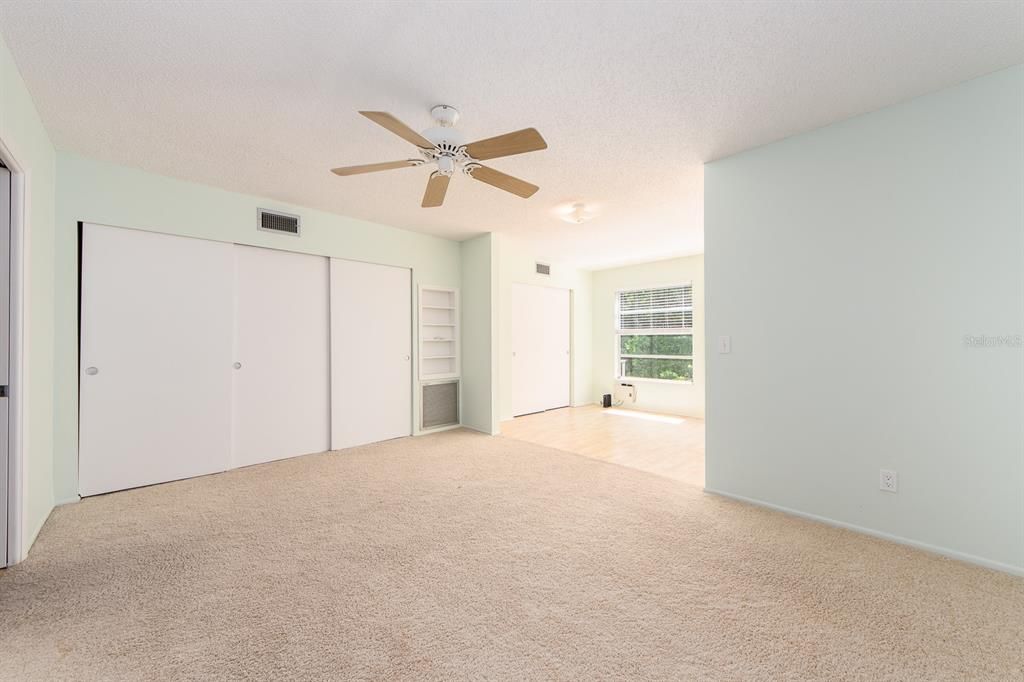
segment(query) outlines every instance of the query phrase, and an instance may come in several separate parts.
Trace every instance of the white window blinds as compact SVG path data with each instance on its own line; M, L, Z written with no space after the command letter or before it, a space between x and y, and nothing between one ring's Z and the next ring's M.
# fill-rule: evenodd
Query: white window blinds
M621 331L630 330L692 330L693 318L692 284L677 286L617 292L617 329Z

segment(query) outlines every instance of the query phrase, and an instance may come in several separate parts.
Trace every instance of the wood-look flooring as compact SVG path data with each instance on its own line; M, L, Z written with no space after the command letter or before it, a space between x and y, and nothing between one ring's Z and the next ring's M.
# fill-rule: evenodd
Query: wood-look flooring
M589 405L575 408L564 408L515 418L501 423L501 436L547 446L653 473L700 487L704 487L704 421L700 419Z

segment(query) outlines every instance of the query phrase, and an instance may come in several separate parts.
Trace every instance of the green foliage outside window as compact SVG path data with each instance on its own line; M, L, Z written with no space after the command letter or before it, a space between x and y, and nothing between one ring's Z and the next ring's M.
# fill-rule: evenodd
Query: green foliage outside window
M691 357L693 352L693 341L690 334L677 335L620 335L620 354L622 361L622 376L627 377L687 381L693 381L693 361ZM648 358L628 357L632 355L685 356L678 359L662 358Z
M693 381L693 359L682 359L676 360L640 358L623 358L624 371L623 377L663 379L668 380Z
M621 335L620 340L620 350L622 355L667 355L692 356L692 335Z

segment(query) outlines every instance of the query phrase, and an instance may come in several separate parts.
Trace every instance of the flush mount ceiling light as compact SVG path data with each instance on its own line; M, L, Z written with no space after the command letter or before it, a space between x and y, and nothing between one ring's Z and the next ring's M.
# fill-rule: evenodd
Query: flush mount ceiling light
M561 219L567 222L577 224L585 223L595 217L593 212L588 209L584 203L578 202L559 211Z

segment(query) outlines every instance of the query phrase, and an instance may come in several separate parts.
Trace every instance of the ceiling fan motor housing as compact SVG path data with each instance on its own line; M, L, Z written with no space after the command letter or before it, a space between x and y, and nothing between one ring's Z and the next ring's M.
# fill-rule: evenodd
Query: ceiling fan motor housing
M464 135L454 128L441 126L423 130L422 135L436 146L430 150L421 149L421 154L429 161L435 161L438 166L438 172L444 175L452 175L457 166L462 166L472 161L465 150L466 141Z

